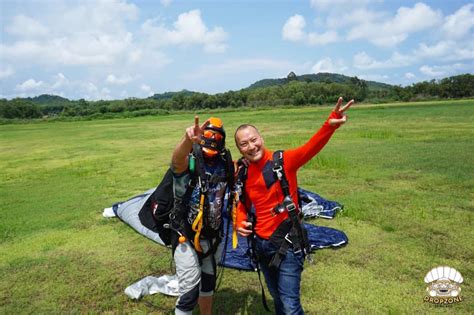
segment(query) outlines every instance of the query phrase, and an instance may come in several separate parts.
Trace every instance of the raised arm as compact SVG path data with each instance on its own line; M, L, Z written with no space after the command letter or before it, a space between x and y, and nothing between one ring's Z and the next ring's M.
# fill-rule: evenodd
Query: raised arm
M199 122L199 118L196 114L194 125L187 128L185 134L175 148L173 152L172 159L172 169L176 174L180 174L186 170L188 166L188 154L192 151L192 147L193 143L198 143L205 128L209 124L209 120L206 120L200 127Z
M343 100L340 96L336 105L323 125L311 138L310 140L303 145L297 148L285 151L285 161L292 161L289 167L297 169L306 163L318 153L319 153L329 140L337 128L338 128L347 121L347 117L344 112L349 109L355 100L351 100L341 107Z

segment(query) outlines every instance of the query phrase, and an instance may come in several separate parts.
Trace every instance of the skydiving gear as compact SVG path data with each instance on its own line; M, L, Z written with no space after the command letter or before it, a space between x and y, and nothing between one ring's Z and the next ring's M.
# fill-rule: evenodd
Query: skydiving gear
M229 150L225 149L217 156L221 159L213 161L215 165L222 165L220 169L217 173L210 173L206 171L205 156L199 144L194 144L193 149L189 157L189 172L186 178L176 178L175 191L175 205L170 217L171 225L191 242L198 253L206 255L211 253L204 253L200 245L199 240L203 238L208 239L220 237L221 219L220 213L214 213L223 211L221 208L223 203L224 195L217 195L212 198L220 198L211 204L209 198L210 188L215 186L214 190L220 187L233 187L234 179L234 167L231 155ZM194 198L196 204L190 205L191 198ZM229 197L231 203L234 197ZM232 203L228 204L229 209ZM218 217L212 218L217 215Z
M286 220L282 222L272 234L269 240L276 245L279 249L271 262L272 267L278 267L281 262L282 257L286 255L288 248L292 247L295 252L303 251L309 261L312 261L309 244L306 231L302 225L302 213L298 210L299 206L294 203L289 190L289 185L283 167L283 151L276 151L273 155L273 162L271 168L274 177L270 179L270 168L263 171L268 174L263 174L266 182L267 187L276 181L280 183L284 195L284 199L271 210L273 215L287 211L289 216ZM236 191L240 189L240 201L244 202L243 198L245 197L244 191L246 176L246 167L242 165L236 182L240 184L240 188L235 188ZM249 211L247 216L251 217ZM253 223L252 227L257 226Z
M203 137L206 138L213 138L217 141L222 141L224 137L223 136L223 135L213 130L205 130L203 133Z
M288 182L283 167L283 151L280 150L273 153L273 171L276 178L280 183L284 196L284 200L278 205L275 208L282 212L287 211L289 215L289 218L282 222L270 237L270 241L276 245L279 249L273 258L270 263L270 267L274 267L278 268L281 262L282 257L286 255L288 248L292 246L295 254L301 251L305 254L309 261L312 261L310 243L309 245L307 234L302 224L302 212L298 210L298 206L293 201L290 194Z

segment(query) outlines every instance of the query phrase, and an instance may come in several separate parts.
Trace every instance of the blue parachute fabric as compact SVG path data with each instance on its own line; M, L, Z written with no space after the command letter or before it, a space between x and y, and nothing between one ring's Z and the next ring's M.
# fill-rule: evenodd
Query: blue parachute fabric
M238 235L238 245L236 249L232 249L232 225L229 229L227 234L227 218L224 218L224 241L226 245L220 264L221 266L246 271L255 271L256 267L251 258L249 244L247 238ZM308 223L304 223L305 228L307 229L309 242L311 246L312 251L325 248L336 248L344 246L348 243L348 238L344 232L336 229L322 226L318 226Z
M115 203L112 207L114 212L120 219L142 235L161 245L165 245L159 234L155 231L143 225L139 217L139 213L143 206L155 189L153 188L140 195L135 196L124 202ZM227 233L227 224L228 220L226 212L223 216L225 251L222 256L221 266L247 271L252 271L256 270L250 255L250 241L246 238L238 235L238 245L236 249L232 249L232 223L229 227L229 233ZM298 189L302 205L302 211L305 218L317 217L331 219L335 216L337 211L343 209L342 205L335 201L327 200L315 193L299 188ZM331 247L335 248L343 246L348 243L348 238L344 232L329 227L317 226L311 224L305 223L311 248L313 250Z

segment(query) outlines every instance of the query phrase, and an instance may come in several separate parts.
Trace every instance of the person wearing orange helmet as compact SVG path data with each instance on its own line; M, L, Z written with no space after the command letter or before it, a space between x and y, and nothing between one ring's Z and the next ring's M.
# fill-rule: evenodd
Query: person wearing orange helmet
M222 214L225 196L233 184L233 165L229 150L225 150L225 131L221 118L210 117L201 126L196 115L194 125L187 128L185 134L174 150L172 157L171 169L173 173L174 207L170 216L170 225L173 232L172 241L173 257L179 284L179 295L175 308L175 314L190 314L198 303L202 314L212 314L212 298L216 282L216 271L222 249Z

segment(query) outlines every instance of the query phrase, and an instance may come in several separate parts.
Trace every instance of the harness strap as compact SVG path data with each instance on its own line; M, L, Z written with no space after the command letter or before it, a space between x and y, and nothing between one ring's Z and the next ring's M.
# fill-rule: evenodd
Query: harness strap
M273 157L273 171L281 186L284 196L283 205L288 212L290 219L292 223L292 227L289 232L285 236L285 242L284 240L276 256L285 255L291 243L295 252L296 253L304 249L305 254L310 255L309 243L305 234L303 231L302 225L299 220L297 210L298 209L291 196L288 183L283 166L283 151L279 150L274 152ZM273 257L277 259L278 265L280 265L278 261L282 257Z
M268 306L264 289L264 287L262 282L260 269L258 263L257 265L257 271L260 284L261 287L262 303L266 311L270 312L270 310Z
M233 225L232 236L232 248L235 250L238 244L237 227L237 204L239 200L239 197L237 192L234 193L234 198L231 212L231 216Z
M269 267L279 268L281 261L284 256L286 256L287 251L289 248L289 243L285 241L284 240L278 250L272 258L269 264Z
M245 204L245 196L244 196L246 177L247 179L247 166L241 162L241 158L238 162L239 168L237 175L237 179L234 185L234 202L232 206L232 211L231 216L233 221L233 225L232 244L234 249L238 246L237 225L237 204L240 202Z
M261 288L262 303L266 311L270 312L267 302L264 288L261 277L261 273L258 254L256 248L256 236L254 231L252 229L252 232L247 239L248 242L250 242L249 250L251 251L250 254L251 258L256 266L256 270L258 275L259 281Z

